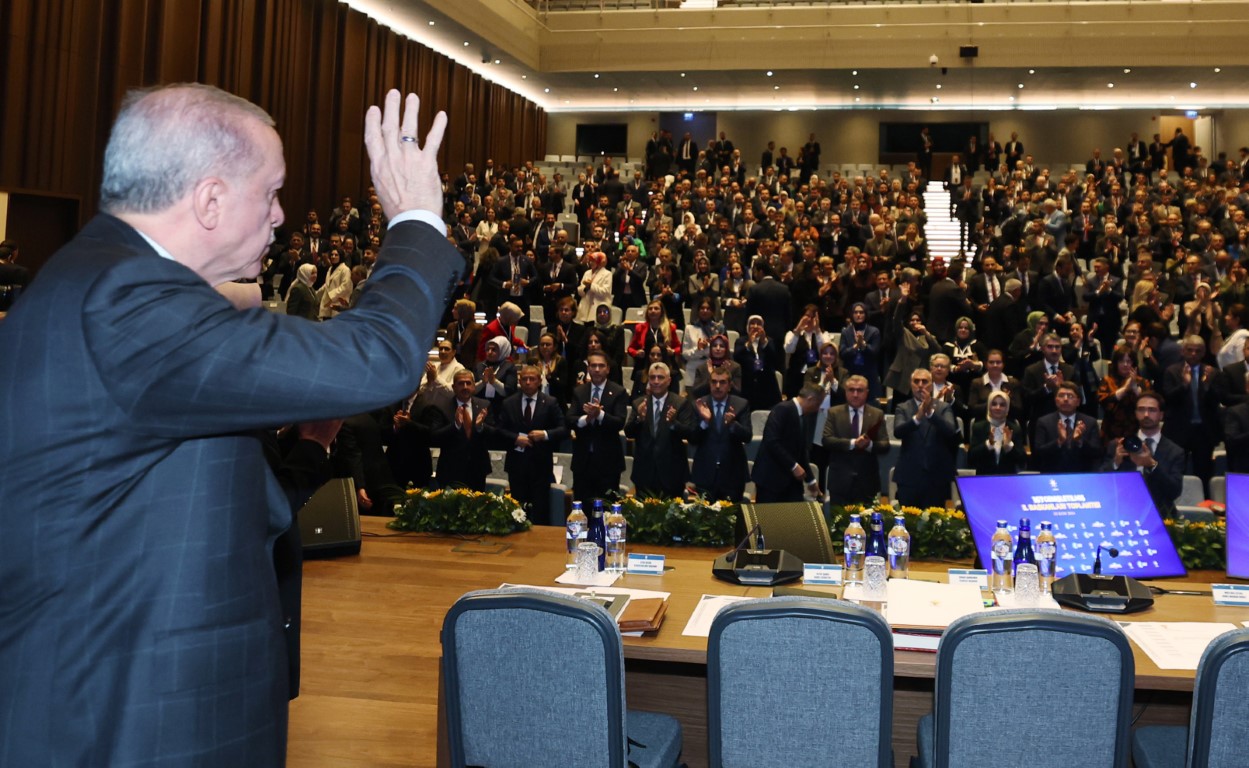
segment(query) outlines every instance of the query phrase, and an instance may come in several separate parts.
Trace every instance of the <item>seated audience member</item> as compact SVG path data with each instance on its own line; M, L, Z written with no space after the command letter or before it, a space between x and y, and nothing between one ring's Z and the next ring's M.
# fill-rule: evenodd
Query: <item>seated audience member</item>
M1062 381L1057 384L1054 398L1056 410L1038 418L1034 426L1035 434L1032 444L1031 468L1047 474L1095 472L1102 457L1102 446L1096 419L1078 411L1080 400L1079 388L1072 381Z
M970 434L968 464L979 475L1004 475L1015 474L1025 466L1024 434L1018 421L1010 418L1010 398L1005 392L998 390L988 394L986 417L973 420Z
M1136 433L1138 429L1135 412L1136 402L1140 394L1152 391L1153 387L1149 379L1139 375L1135 363L1135 356L1129 344L1123 343L1114 348L1108 364L1107 373L1100 382L1096 399L1102 408L1101 432L1102 444L1107 447L1115 440Z
M1137 397L1136 412L1139 429L1134 437L1140 440L1140 450L1130 451L1124 444L1126 437L1115 442L1112 454L1103 467L1103 471L1135 471L1141 473L1154 504L1164 518L1175 517L1175 502L1182 490L1185 457L1183 449L1162 434L1164 403L1161 396L1153 392L1143 392Z
M881 491L879 456L889 451L891 447L889 436L884 428L884 412L867 402L870 388L866 377L857 374L847 377L844 383L845 402L829 408L822 432L822 442L827 454L826 484L830 503L837 505L860 504L871 505Z
M733 359L740 365L742 372L742 394L749 402L752 410L768 410L781 401L781 391L776 375L783 361L783 354L778 343L772 342L766 334L763 318L758 315L751 315L747 322L747 334L738 339Z
M916 368L909 378L909 397L896 407L893 437L902 443L894 478L897 489L896 504L921 508L944 507L950 495L950 484L956 476L955 458L960 437L957 424L950 406L933 398L931 373L925 368Z
M731 393L732 382L729 372L723 368L710 369L708 393L691 400L697 415L696 426L689 441L697 446L694 454L690 480L698 494L709 500L727 500L734 503L741 502L748 475L747 460L744 447L752 438L749 405L745 399Z
M484 492L491 465L488 449L494 434L494 418L488 400L473 396L475 382L472 373L466 370L458 373L453 382L454 396L438 414L438 419L431 431L433 443L441 448L437 468L437 481L440 488L462 487Z

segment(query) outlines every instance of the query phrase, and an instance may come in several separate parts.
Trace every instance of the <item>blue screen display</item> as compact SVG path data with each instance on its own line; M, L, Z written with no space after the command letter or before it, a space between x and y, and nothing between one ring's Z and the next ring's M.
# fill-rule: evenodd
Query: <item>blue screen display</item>
M981 562L991 563L991 541L998 519L1007 519L1012 536L1017 536L1020 517L1030 517L1034 542L1042 521L1053 522L1058 551L1056 572L1059 577L1072 573L1091 573L1099 544L1103 544L1102 574L1144 578L1183 576L1187 573L1141 478L1137 472L1111 472L1095 474L1027 475L958 477L958 488ZM1119 549L1118 557L1110 557L1105 550L1110 547ZM1229 480L1229 509L1231 489Z
M1226 478L1227 486L1226 512L1227 516L1226 545L1227 572L1230 577L1249 578L1249 475L1243 474L1228 473Z

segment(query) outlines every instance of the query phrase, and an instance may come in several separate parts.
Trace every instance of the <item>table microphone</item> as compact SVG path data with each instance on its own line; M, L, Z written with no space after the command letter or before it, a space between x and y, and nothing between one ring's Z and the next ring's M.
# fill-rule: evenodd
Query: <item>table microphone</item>
M1119 556L1119 550L1103 542L1099 544L1093 566L1093 575L1101 575L1102 566L1101 561L1101 553L1104 546L1108 555L1113 558Z
M762 532L760 523L756 523L754 527L750 530L733 551L727 554L725 562L730 563L734 562L739 552L747 548L747 545L751 538L757 534L756 541L757 546L754 549L760 550L765 549L764 537Z

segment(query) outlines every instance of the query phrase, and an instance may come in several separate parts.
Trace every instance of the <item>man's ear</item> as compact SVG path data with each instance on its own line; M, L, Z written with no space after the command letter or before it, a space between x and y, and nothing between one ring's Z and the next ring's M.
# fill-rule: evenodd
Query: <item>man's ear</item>
M205 229L211 230L217 228L222 222L222 206L223 198L228 190L226 182L218 177L209 177L198 182L193 190L192 202L195 216L200 225Z

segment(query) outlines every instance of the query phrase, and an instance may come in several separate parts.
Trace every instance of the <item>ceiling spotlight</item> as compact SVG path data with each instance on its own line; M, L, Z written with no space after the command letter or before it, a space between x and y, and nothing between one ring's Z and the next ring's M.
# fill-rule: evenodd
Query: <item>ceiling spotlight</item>
M1221 73L1221 68L1219 67L1215 67L1213 71L1216 73Z
M499 59L495 59L493 63L496 65L497 65L501 64L501 60Z
M618 87L614 87L613 90L614 94L615 93L619 91Z
M1113 88L1115 87L1113 82L1111 82L1107 84L1108 89L1109 88Z
M940 90L942 87L942 85L941 84L937 84L936 87L936 89Z
M1130 69L1132 68L1124 68L1123 71L1124 74L1130 74L1132 70Z
M521 78L523 80L527 80L527 75L522 75Z
M1198 86L1195 82L1190 82L1189 85L1190 89L1194 89Z
M593 75L594 79L598 79L600 78L600 74L598 73L596 73Z
M548 87L549 88L544 88L544 93L550 93L550 88Z
M1029 69L1028 72L1029 75L1035 74L1035 69Z
M1020 83L1017 85L1018 89L1024 89L1024 87L1025 87L1023 83Z
M435 26L436 24L437 23L433 20L428 21L428 23L429 26Z
M698 86L695 86L691 89L696 92L699 90Z
M778 85L779 86L774 86L774 91L778 91L780 90L780 86Z
M766 76L768 77L772 77L774 74L775 73L771 70L769 70L766 72Z
M855 102L860 102L861 100L861 98L857 96L854 99Z
M1014 96L1010 96L1008 100L1013 102L1014 101L1016 100L1016 97Z
M940 99L937 97L931 97L930 101L935 104L940 102Z
M857 84L856 83L853 87L854 90L856 90L860 89L860 86Z
M685 72L681 72L683 73L680 73L680 77L684 78L686 77L686 73Z
M470 46L470 42L468 41L464 41L463 45L466 47L468 47Z
M857 76L858 74L858 70L852 70L852 76Z

